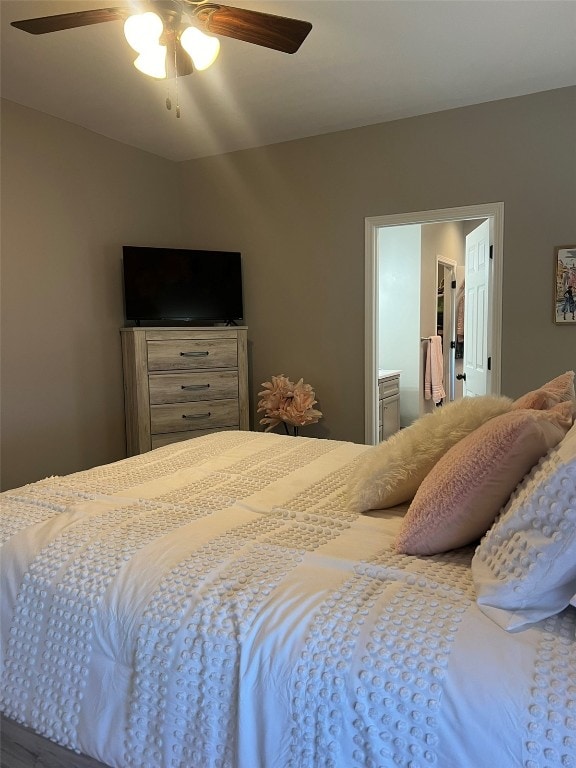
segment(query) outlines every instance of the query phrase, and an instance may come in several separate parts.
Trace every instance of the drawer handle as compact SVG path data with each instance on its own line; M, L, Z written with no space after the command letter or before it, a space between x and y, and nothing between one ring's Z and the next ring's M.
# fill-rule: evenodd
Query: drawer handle
M189 352L180 352L180 356L187 357L204 357L209 355L209 351L191 351Z
M206 418L211 416L211 412L206 412L208 413L196 414L183 414L181 418L191 420L197 419Z
M185 385L181 385L181 389L184 390L199 390L206 389L210 387L209 383L205 384L201 384Z

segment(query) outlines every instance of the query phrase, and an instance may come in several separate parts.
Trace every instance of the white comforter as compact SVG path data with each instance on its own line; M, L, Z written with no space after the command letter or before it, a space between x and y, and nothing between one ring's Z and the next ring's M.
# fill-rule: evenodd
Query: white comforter
M347 768L436 766L440 768L567 768L576 765L576 608L515 635L504 632L476 608L469 567L471 548L425 559L393 554L391 546L403 510L359 516L346 509L345 484L353 463L366 448L348 443L242 432L225 432L170 446L122 462L62 478L52 478L2 495L3 526L1 631L3 712L41 734L116 767L151 768Z

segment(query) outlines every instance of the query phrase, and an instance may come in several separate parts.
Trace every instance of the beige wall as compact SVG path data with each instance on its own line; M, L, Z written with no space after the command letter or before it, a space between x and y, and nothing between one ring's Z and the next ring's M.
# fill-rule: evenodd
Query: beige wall
M49 116L2 101L2 195L1 312L2 375L1 386L2 488L9 488L52 474L62 474L125 457L125 444L119 328L123 321L121 273L121 246L125 243L160 245L171 242L179 231L179 208L172 163L128 147Z
M181 164L184 197L193 203L195 214L188 222L189 240L204 246L241 248L245 265L246 316L252 349L253 391L273 373L302 377L314 385L326 418L305 433L363 442L364 382L364 217L504 201L504 280L502 389L512 397L576 365L576 327L559 327L552 323L553 247L558 244L576 242L576 141L576 87L454 110Z
M504 392L515 395L566 369L575 368L576 329L552 324L552 255L554 245L576 242L576 159L573 132L576 121L576 88L571 88L286 143L177 165L8 102L2 102L2 482L4 488L114 460L124 456L123 394L118 327L122 321L120 254L123 243L238 249L243 252L253 405L261 382L279 372L314 384L326 418L305 433L362 442L364 426L364 217L499 201L505 202L504 326L502 379Z

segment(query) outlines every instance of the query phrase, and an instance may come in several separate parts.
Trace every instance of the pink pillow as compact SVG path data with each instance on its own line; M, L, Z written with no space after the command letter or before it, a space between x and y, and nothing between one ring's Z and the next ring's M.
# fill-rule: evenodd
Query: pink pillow
M572 403L560 403L549 410L515 410L493 418L460 441L445 454L422 482L404 518L395 546L397 552L416 555L436 554L474 542L488 530L500 510L523 477L548 451L560 442L572 424Z
M576 400L574 384L574 379L575 375L574 371L568 371L535 390L530 391L513 402L512 409L548 409L561 402L571 401L576 408Z

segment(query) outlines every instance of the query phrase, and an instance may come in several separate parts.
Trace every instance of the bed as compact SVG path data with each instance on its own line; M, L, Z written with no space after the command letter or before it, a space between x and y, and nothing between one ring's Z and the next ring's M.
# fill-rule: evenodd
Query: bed
M478 541L430 556L399 553L396 543L411 502L360 512L350 501L351 481L374 448L338 441L252 432L222 432L171 445L115 463L64 477L54 477L2 494L3 545L1 622L3 743L5 768L32 765L43 741L54 756L50 765L107 766L114 768L389 768L393 766L453 768L566 768L576 765L576 609L571 605L511 632L480 607L471 563L478 554Z

